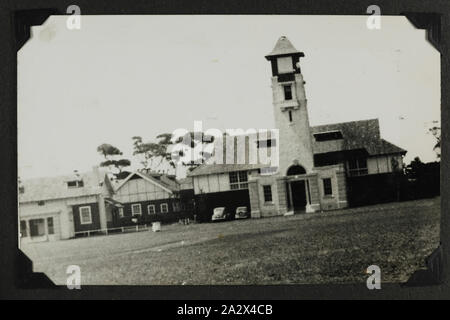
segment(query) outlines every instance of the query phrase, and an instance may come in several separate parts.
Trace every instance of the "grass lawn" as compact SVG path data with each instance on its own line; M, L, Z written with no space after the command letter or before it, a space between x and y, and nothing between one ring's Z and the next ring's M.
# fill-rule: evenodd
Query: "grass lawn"
M237 221L183 225L176 224L163 226L161 232L147 231L23 245L22 250L34 261L34 271L46 273L55 283L65 285L67 276L65 272L68 265L80 265L82 284L116 284L131 285L188 284L283 284L356 283L365 282L367 278L365 271L368 266L374 264L381 268L382 282L405 282L414 271L424 267L424 260L439 244L440 198L394 203L329 212Z

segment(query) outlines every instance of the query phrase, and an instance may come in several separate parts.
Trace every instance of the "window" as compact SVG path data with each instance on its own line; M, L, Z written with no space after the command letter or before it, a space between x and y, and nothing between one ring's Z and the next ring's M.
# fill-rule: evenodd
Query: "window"
M34 220L29 220L30 232L30 236L32 237L36 237L45 235L45 223L44 219L32 219Z
M265 185L264 187L263 185L264 201L267 202L272 202L272 194L271 185Z
M331 178L325 178L321 181L323 181L324 194L325 196L330 195L332 195L332 185Z
M161 212L163 213L167 213L168 211L168 204L166 203L162 203L160 206Z
M83 181L81 180L72 180L74 181L69 181L67 182L67 186L70 188L74 188L83 187L84 185Z
M288 113L289 115L289 122L292 122L293 120L292 113L291 109Z
M43 201L38 201L38 206L44 206L45 204L45 202Z
M26 224L28 223L24 220L21 220L20 223L20 229L21 237L27 237L27 229Z
M319 142L322 141L326 141L343 139L343 136L341 131L331 131L329 132L318 133L314 134L314 136L315 140Z
M68 181L67 184L69 188L72 187L76 187L77 185L77 181Z
M365 158L353 158L355 159L350 159L348 162L348 172L349 176L355 176L368 174L367 163L367 159Z
M51 235L49 234L54 234L54 230L53 217L48 217L47 220L47 224L48 234Z
M230 190L247 189L248 187L248 175L247 171L240 171L236 172L231 172L229 173L230 185Z
M92 223L92 219L91 210L90 206L79 207L80 217L80 224L90 224Z
M123 208L119 208L119 217L122 218L124 217L124 212Z
M283 88L284 90L284 94L285 100L292 100L292 89L291 85L284 85Z
M293 67L292 57L290 56L287 57L279 57L277 60L277 65L278 73L282 74L294 72Z
M141 205L139 204L133 204L132 203L131 208L132 215L140 215L142 214L141 209Z
M147 206L148 214L154 214L156 213L155 206L156 205L151 204L153 205L149 205Z
M180 203L178 202L173 202L173 211L175 212L179 212L180 210Z
M22 194L25 192L25 187L24 186L20 186L19 189L19 193Z
M331 152L318 154L314 154L314 164L317 168L318 167L333 165L343 163L344 161L345 154L342 152L336 151L338 152Z

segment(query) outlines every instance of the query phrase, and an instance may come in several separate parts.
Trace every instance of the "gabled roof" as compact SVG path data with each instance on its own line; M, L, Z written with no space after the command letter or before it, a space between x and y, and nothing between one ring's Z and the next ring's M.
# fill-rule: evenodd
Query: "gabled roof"
M128 182L132 177L136 175L149 182L159 187L172 194L174 192L179 190L179 187L175 181L175 184L171 184L166 181L162 181L162 179L158 179L151 175L143 172L137 171L134 172L130 173L130 175L126 178L116 187L115 192L116 192Z
M91 171L79 174L79 178L74 175L67 175L51 177L35 178L21 181L20 186L24 186L24 193L19 193L19 203L38 201L53 200L78 197L101 194L103 191L102 185L105 179L104 178L105 172L99 170L99 172ZM83 187L69 188L66 183L69 181L77 180L75 179L83 180Z
M340 151L346 151L360 149L364 149L371 155L393 154L398 153L404 154L407 151L385 140L380 137L379 123L378 119L370 119L368 120L364 120L330 124L311 127L311 131L313 135L313 147L314 153L320 153ZM314 139L314 134L326 132L330 132L333 131L341 131L343 138L338 144L333 144L326 142L319 142Z
M274 48L266 57L268 59L271 57L283 55L294 54L298 54L303 55L303 53L297 50L292 44L287 37L283 36L278 39Z

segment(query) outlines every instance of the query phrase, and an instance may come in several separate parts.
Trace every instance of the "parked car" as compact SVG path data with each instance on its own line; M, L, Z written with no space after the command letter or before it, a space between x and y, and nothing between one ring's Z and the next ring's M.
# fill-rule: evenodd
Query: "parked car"
M246 219L250 217L250 212L249 214L248 210L246 206L241 206L236 208L235 217L235 219Z
M213 221L230 220L232 217L232 215L230 211L225 207L218 207L214 209L211 221L212 220Z

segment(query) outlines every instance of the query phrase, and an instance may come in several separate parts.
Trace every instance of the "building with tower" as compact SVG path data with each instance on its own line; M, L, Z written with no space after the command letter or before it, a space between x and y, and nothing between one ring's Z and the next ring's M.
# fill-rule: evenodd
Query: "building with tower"
M214 207L227 206L232 210L238 206L249 206L252 217L292 214L299 212L312 212L344 208L352 204L352 199L363 193L369 194L374 192L371 183L376 183L376 187L384 183L389 184L394 173L403 166L402 159L406 151L381 138L378 119L340 123L311 127L309 122L305 84L300 66L300 58L305 57L304 53L297 50L284 35L277 42L273 50L265 58L270 62L272 74L271 81L275 126L279 131L278 139L267 142L256 139L257 148L276 148L279 153L277 170L268 170L267 166L248 162L231 164L206 163L193 170L189 175L193 180L196 202L200 204L199 211L211 214ZM366 179L366 184L358 182L367 189L359 190L353 188L356 179ZM251 147L252 139L246 139L246 151ZM387 184L384 190L391 190Z

